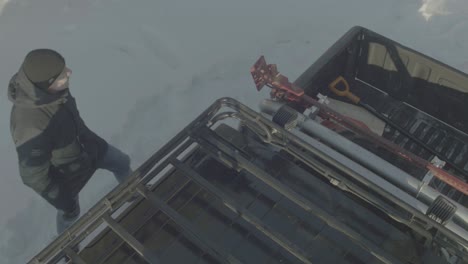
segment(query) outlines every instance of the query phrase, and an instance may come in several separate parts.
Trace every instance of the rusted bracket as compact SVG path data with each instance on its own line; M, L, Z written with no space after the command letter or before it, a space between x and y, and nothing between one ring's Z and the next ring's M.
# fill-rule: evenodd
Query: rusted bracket
M303 100L304 90L289 82L288 78L278 72L276 64L267 64L264 56L261 56L251 68L250 71L254 80L257 90L260 91L265 85L273 89L270 94L272 98L279 99L291 102L297 102L302 104L308 108L311 105Z

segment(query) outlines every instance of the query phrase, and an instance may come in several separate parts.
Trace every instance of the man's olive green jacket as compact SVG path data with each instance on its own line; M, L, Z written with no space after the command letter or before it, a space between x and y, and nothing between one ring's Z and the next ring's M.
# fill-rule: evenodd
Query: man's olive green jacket
M95 171L107 150L107 142L88 129L80 116L74 99L71 95L69 88L57 94L50 94L42 90L29 81L24 72L20 69L12 78L8 87L9 100L13 102L11 114L10 125L11 134L16 147L19 163L19 172L23 182L43 197L56 208L67 211L72 209L73 199L85 185Z

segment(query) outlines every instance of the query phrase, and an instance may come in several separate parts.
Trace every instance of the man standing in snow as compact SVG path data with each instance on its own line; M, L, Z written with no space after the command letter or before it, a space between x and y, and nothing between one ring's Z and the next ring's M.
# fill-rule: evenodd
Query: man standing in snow
M13 103L10 122L11 133L17 150L19 162L19 170L22 181L45 199L58 210L57 215L57 233L61 233L73 223L80 216L80 208L78 198L78 194L98 168L105 169L111 171L119 182L124 181L126 177L132 173L128 156L109 144L89 129L81 118L74 99L69 90L69 79L72 71L66 67L65 60L58 52L48 49L37 49L28 53L18 72L13 76L9 84L8 91L9 98Z

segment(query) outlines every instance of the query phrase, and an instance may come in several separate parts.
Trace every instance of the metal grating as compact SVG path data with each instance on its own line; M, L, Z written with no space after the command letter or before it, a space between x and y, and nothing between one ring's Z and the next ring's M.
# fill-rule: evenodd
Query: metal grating
M133 176L108 194L64 234L60 236L28 263L55 263L67 256L79 263L107 264L114 263L371 263L403 263L394 250L385 247L389 234L405 235L389 224L379 224L382 220L339 192L334 193L348 208L340 207L342 211L334 212L334 208L324 208L323 198L316 200L321 191L334 189L317 179L311 186L318 188L318 193L303 189L306 184L288 181L299 171L271 170L275 165L263 166L249 155L251 149L241 147L242 136L222 132L224 126L214 127L218 122L226 118L240 119L249 125L247 118L273 124L233 99L225 98L216 102L157 152L135 172ZM101 225L108 226L84 247L77 246ZM124 211L120 209L136 192L142 196ZM265 136L264 140L277 140L266 130L256 136ZM238 112L219 112L222 107L228 107ZM304 171L301 180L307 182L311 180L304 177ZM81 248L79 253L70 249ZM358 215L352 210L362 210ZM256 137L257 143L261 145L261 140ZM351 214L351 219L342 217Z
M432 219L442 224L446 224L453 216L454 215L457 208L449 201L442 196L438 196L431 205L428 209L426 214Z

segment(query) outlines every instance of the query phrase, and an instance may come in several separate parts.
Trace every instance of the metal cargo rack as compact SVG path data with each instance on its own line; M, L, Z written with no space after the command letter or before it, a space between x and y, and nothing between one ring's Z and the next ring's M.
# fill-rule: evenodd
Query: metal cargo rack
M85 214L72 226L29 262L31 264L58 263L64 260L77 264L143 263L404 263L405 259L396 255L397 249L388 247L387 235L404 233L363 208L363 214L349 218L339 217L322 206L317 198L321 190L334 187L320 177L333 175L333 171L315 169L317 177L310 177L310 173L291 163L280 163L262 167L262 162L249 155L248 144L242 144L242 135L222 122L236 120L253 131L258 139L254 146L268 145L282 147L298 155L299 160L307 160L296 153L307 153L306 143L273 123L260 114L231 98L221 98L213 104L137 169L129 179L114 189ZM392 201L411 213L411 219L418 219L440 230L441 234L459 241L463 239L400 202ZM357 202L337 192L337 201L360 208ZM289 164L295 173L286 176L285 164ZM304 185L316 186L317 192L305 189ZM370 223L357 222L365 216ZM290 182L293 176L298 177L296 182ZM130 202L137 193L138 199Z

